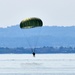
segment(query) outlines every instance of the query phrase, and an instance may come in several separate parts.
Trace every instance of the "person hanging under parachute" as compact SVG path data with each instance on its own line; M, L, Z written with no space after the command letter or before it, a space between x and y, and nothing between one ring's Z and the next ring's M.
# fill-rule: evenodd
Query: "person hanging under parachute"
M40 18L33 17L25 19L20 22L20 28L22 29L26 29L38 27L42 27L43 25L43 23L41 19ZM33 55L35 58L35 53L34 49L32 53Z

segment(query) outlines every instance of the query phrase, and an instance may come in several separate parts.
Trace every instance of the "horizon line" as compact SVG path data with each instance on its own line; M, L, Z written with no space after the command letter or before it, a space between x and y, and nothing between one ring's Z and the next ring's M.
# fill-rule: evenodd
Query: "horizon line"
M65 26L61 25L63 26L53 25L44 25L41 27L75 27L75 25L67 26ZM8 28L18 26L20 25L18 24L10 26L8 26L0 27L1 28Z

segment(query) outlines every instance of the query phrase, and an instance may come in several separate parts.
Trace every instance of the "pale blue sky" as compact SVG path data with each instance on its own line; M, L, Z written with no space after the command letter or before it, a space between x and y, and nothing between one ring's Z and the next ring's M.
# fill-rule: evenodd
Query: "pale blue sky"
M70 26L75 25L75 0L0 0L0 27L2 27L14 25L19 24L22 19L32 17L37 17L42 19L44 23L44 27L46 25L47 27L47 25L51 26L55 25L54 26L56 25L61 26Z

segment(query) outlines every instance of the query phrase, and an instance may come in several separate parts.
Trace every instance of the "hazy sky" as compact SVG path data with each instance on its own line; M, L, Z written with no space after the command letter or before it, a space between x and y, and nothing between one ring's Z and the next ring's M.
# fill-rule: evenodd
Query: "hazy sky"
M52 25L56 26L54 25L65 26L75 25L75 0L0 0L0 27L15 25L20 23L22 19L32 17L37 17L42 19L44 23L44 27L45 25L54 26Z

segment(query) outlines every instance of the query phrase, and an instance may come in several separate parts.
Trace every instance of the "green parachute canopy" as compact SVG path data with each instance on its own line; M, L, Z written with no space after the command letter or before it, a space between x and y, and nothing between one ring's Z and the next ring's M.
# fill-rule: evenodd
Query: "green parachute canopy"
M37 27L41 27L43 24L42 20L38 18L29 18L22 20L20 24L20 28L32 28Z

